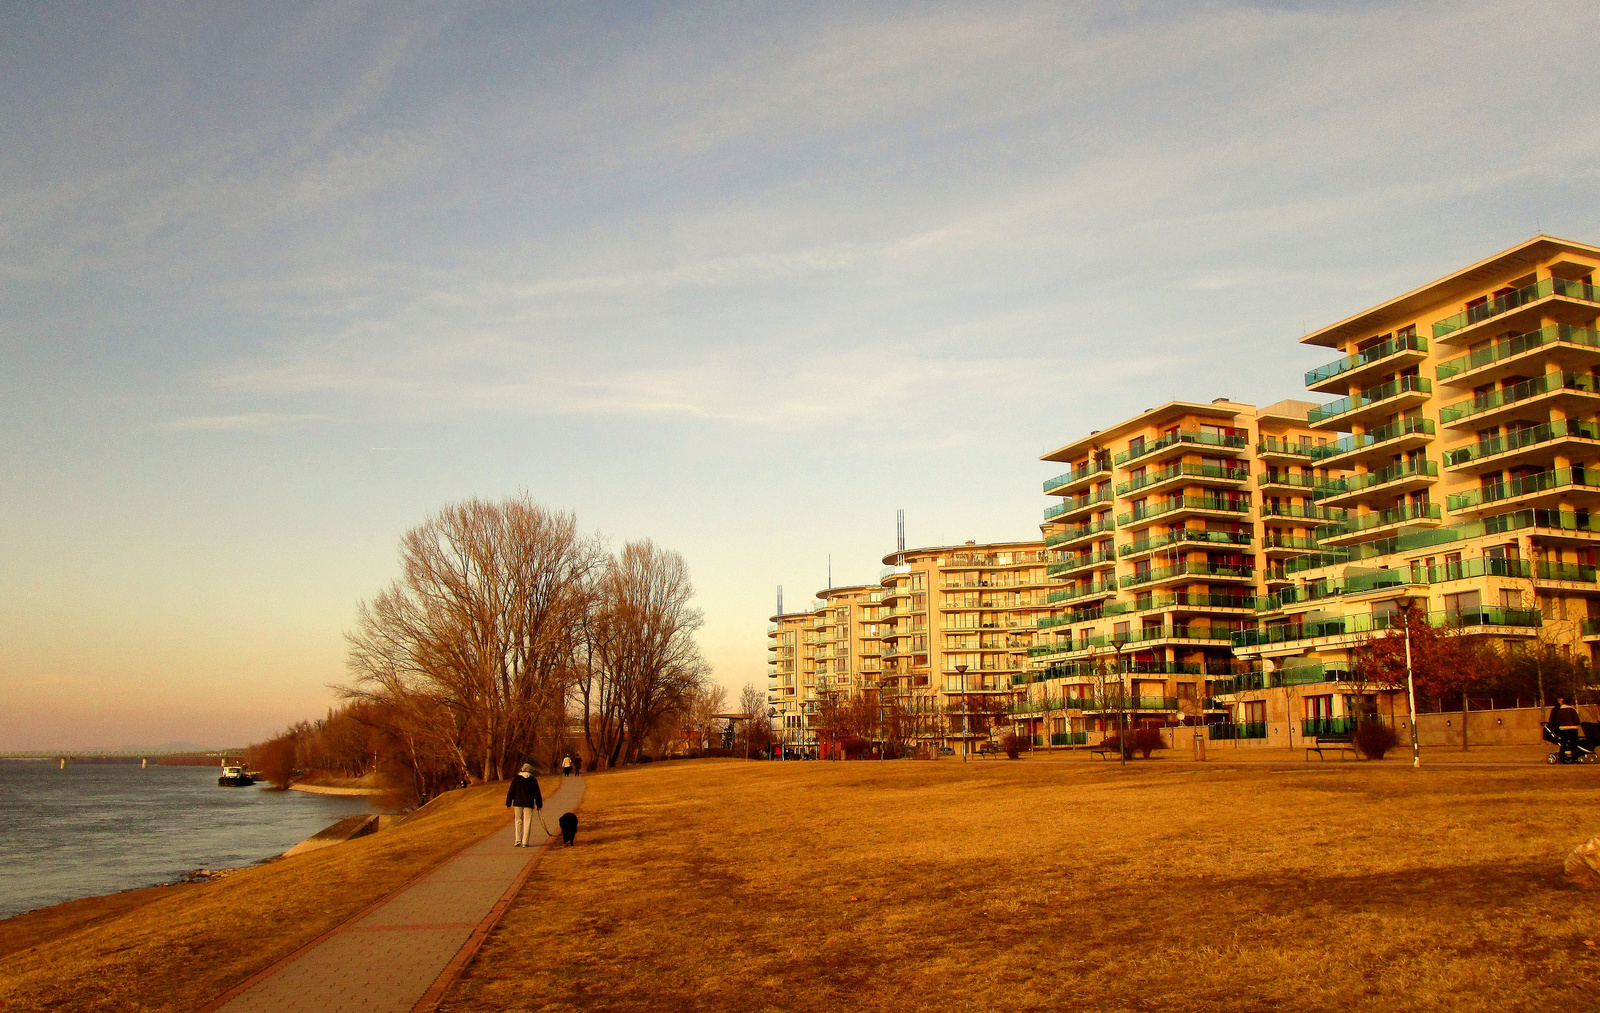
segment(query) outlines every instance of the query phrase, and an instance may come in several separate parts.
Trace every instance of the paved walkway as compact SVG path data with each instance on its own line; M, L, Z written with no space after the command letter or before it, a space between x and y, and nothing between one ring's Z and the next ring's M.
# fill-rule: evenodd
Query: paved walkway
M481 943L544 848L514 849L509 824L454 856L439 867L411 882L378 906L352 919L246 985L215 1008L220 1013L339 1013L345 1011L400 1013L433 1008L450 980ZM555 839L534 828L534 840L560 842L556 821L563 812L575 811L584 789L582 778L567 778L545 802L544 817Z

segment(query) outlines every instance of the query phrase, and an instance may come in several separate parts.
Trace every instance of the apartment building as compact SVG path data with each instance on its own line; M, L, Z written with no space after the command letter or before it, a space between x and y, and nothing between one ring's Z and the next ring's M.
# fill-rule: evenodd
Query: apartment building
M876 620L884 592L877 584L827 588L817 593L817 599L806 610L772 616L768 629L769 648L768 694L769 714L780 745L790 754L815 755L822 746L818 733L822 710L827 700L844 700L863 689L876 685L881 670L880 649Z
M1426 609L1430 621L1514 651L1531 647L1588 654L1600 637L1595 551L1600 523L1590 512L1600 501L1600 389L1595 378L1600 359L1600 294L1593 284L1600 248L1541 236L1303 337L1301 342L1333 349L1339 357L1305 375L1309 390L1338 397L1307 411L1306 426L1319 439L1298 449L1301 469L1324 470L1309 494L1319 522L1303 552L1284 556L1261 609L1259 627L1232 634L1233 654L1259 667L1224 696L1240 721L1266 724L1265 739L1275 744L1348 729L1360 700L1351 676L1351 651L1372 634L1396 627L1399 608Z
M1317 547L1316 532L1324 519L1344 514L1314 501L1314 489L1343 475L1340 470L1310 458L1308 449L1332 441L1309 426L1310 402L1284 401L1259 410L1253 405L1218 398L1209 404L1174 401L1093 433L1043 456L1070 469L1043 484L1045 493L1062 499L1045 511L1044 530L1052 586L1029 673L1017 681L1032 685L1016 716L1036 741L1062 744L1094 741L1123 721L1137 725L1217 725L1214 735L1232 736L1247 715L1234 716L1216 695L1234 687L1234 634L1254 628L1259 605L1274 587L1287 586L1279 561Z
M1027 653L1033 642L1036 615L1048 606L1047 563L1043 543L1038 540L921 548L886 555L882 577L883 601L878 628L883 646L881 688L885 697L898 700L905 712L919 716L913 737L932 748L969 749L974 741L988 738L992 716L1015 696L1014 681L1027 671Z

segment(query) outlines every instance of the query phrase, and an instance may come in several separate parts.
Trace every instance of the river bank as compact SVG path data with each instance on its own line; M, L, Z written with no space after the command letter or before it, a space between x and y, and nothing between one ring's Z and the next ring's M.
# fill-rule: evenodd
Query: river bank
M351 917L426 870L505 823L504 784L492 784L448 793L391 828L326 848L238 869L210 883L150 888L76 900L0 920L0 1005L8 1010L89 1009L194 1010L233 985ZM204 955L204 960L174 960L174 953Z

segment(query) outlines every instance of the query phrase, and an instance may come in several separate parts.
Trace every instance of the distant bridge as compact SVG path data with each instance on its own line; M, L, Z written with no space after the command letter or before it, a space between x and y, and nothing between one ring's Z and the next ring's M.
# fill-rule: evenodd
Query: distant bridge
M96 749L60 749L25 751L6 750L0 749L0 759L119 758L154 758L176 756L217 757L246 753L246 746L227 749L180 750Z
M0 760L56 760L64 768L71 760L117 759L139 759L142 765L147 765L149 759L176 757L214 758L220 763L223 758L233 756L243 757L246 751L245 747L223 750L160 750L92 749L39 750L23 751L0 749Z

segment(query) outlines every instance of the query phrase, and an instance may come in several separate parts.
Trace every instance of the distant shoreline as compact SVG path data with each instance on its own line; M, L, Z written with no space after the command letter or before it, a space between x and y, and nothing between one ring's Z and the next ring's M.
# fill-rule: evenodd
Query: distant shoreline
M367 796L383 794L386 789L370 787L340 787L309 784L290 783L289 790L301 791L315 794L353 796Z

